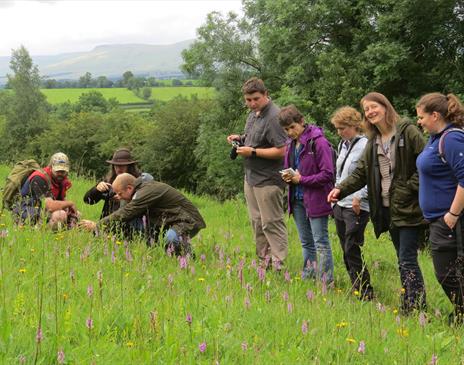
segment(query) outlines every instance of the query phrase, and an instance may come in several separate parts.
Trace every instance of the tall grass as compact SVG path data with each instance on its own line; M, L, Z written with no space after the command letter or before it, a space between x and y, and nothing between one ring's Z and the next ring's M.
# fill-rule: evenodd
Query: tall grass
M196 258L185 261L166 255L160 247L148 248L143 241L125 242L113 237L99 236L75 230L54 234L43 228L22 228L12 225L8 212L1 217L0 260L0 363L139 364L429 364L435 355L439 364L464 364L463 330L449 327L445 318L451 307L435 280L429 254L420 253L420 262L426 281L428 300L427 320L418 314L402 318L397 312L401 288L393 246L386 236L377 241L368 227L365 252L377 297L374 302L362 302L349 290L349 282L332 223L330 233L335 259L335 289L328 289L322 283L300 280L301 250L293 220L289 220L290 254L283 273L268 271L259 275L245 205L241 200L228 201L222 204L205 197L189 196L203 214L208 226L193 241ZM74 178L69 198L76 201L85 218L96 219L102 207L82 204L82 195L93 183L89 181ZM0 168L0 179L7 174L7 168Z

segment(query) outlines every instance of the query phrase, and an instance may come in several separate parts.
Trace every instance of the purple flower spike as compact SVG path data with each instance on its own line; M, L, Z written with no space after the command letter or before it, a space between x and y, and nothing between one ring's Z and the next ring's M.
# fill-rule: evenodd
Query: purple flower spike
M60 349L57 354L57 360L58 364L63 364L65 360L65 355L63 350L61 349Z
M205 342L203 342L199 344L199 350L202 354L203 353L205 352L207 347L207 343Z
M190 313L187 313L186 317L186 321L188 325L191 325L192 323L192 317Z
M308 332L308 322L305 320L303 320L302 326L301 328L303 335L306 335Z
M364 341L360 341L359 346L357 352L358 350L358 353L364 354L365 352L365 343Z
M36 337L36 342L40 344L43 339L43 333L41 327L39 326L37 330Z
M92 318L89 317L86 321L86 326L90 331L93 327L93 322Z

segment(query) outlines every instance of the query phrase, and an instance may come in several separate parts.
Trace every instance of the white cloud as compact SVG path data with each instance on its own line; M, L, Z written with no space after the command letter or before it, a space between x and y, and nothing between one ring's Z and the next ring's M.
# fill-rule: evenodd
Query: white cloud
M237 0L195 1L197 0L161 1L153 0L137 1L121 0L117 1L73 0L50 1L46 0L24 1L0 1L0 30L1 37L0 48L0 56L9 56L12 49L18 48L22 43L32 55L55 54L67 52L86 51L102 44L135 43L160 44L168 44L195 38L197 28L205 22L207 13L213 11L241 13L241 2Z

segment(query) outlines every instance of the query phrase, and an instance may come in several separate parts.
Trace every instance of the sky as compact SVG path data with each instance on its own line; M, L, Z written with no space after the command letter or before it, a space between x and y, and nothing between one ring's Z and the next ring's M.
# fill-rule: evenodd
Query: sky
M231 11L242 15L240 0L174 0L168 1L158 0L32 0L0 0L0 56L11 56L11 50L24 45L31 55L51 55L72 52L89 51L96 46L106 44L123 44L132 43L161 45L174 43L190 39L196 38L196 29L204 24L208 13L216 11L226 14Z

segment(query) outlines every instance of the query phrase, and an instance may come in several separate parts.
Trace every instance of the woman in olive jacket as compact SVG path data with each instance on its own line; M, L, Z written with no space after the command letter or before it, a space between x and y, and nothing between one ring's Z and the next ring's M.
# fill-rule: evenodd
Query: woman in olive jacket
M361 105L363 112L363 117L369 140L354 172L331 191L328 197L328 201L335 202L367 185L370 213L377 239L384 232L389 231L397 254L401 281L403 290L401 296L401 307L404 314L408 314L414 309L425 309L426 299L424 282L417 258L420 234L425 223L418 201L418 174L416 166L416 159L424 147L425 139L417 127L413 124L401 119L387 98L380 93L372 92L361 98Z

